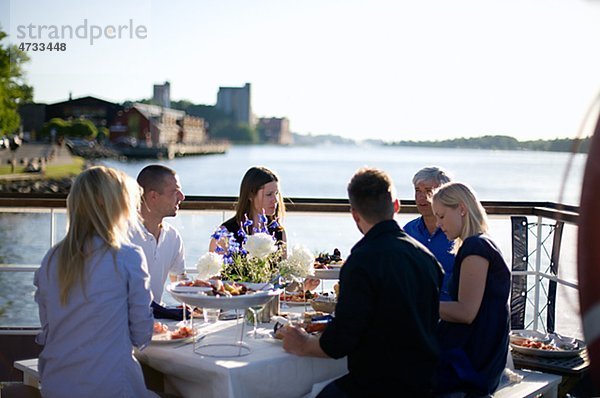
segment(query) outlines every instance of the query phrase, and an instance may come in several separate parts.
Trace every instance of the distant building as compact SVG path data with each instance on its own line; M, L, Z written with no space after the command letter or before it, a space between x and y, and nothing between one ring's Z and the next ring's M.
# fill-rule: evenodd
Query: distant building
M159 106L165 107L166 108L170 108L171 105L170 100L170 84L167 80L163 85L158 84L153 86L153 103Z
M83 118L91 121L97 128L107 127L113 124L118 112L124 108L121 105L96 98L96 97L87 96L75 99L68 98L69 100L52 104L46 105L46 113L45 120L48 121L53 118L59 118L67 120Z
M19 106L18 111L21 118L21 124L23 128L23 132L28 135L29 139L34 140L37 138L37 133L39 133L46 121L46 104L34 103L27 103Z
M233 116L234 121L240 123L244 123L252 127L255 127L255 120L252 112L251 101L251 87L250 83L246 83L243 87L220 87L218 93L216 107L217 109Z
M287 145L292 144L293 140L289 128L289 120L286 118L278 118L272 117L270 118L259 118L257 126L260 136L262 142L274 144Z
M120 112L110 130L110 141L115 142L122 141L126 138L134 138L141 146L156 147L175 143L198 144L203 143L206 138L206 132L204 119L188 115L183 111L152 105L136 103L133 106Z

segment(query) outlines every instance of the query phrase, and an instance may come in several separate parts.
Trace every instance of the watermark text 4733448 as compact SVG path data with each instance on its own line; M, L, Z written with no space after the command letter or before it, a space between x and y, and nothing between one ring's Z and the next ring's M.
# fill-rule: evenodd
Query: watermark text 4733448
M36 52L56 51L63 52L67 50L67 43L63 42L20 42L18 46L20 50L27 52L31 51Z
M26 40L21 43L25 45L30 44L30 49L24 51L46 51L51 43L52 49L56 50L55 46L58 40L58 51L64 51L60 45L65 44L63 40L69 40L82 39L88 41L89 45L93 45L100 40L139 39L146 39L148 36L148 30L146 26L142 24L135 24L132 18L126 24L111 24L103 25L89 24L88 19L84 19L82 23L75 26L71 24L59 25L43 25L31 23L27 25L19 25L16 27L18 40ZM32 46L38 43L37 50ZM46 44L42 50L42 42Z

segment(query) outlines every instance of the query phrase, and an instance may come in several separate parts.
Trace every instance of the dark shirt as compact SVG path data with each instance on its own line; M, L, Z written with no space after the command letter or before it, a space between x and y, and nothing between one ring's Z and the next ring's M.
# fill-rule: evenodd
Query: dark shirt
M479 311L471 324L465 324L441 321L439 327L439 340L442 353L439 371L437 388L440 392L461 391L476 395L492 394L498 386L507 359L509 338L509 319L508 300L511 282L509 269L499 249L487 235L474 235L465 240L457 253L453 276L450 282L450 294L453 300L457 301L462 263L467 256L476 255L485 258L489 263L484 293Z
M236 240L242 247L244 243L244 236L238 233L241 229L242 231L242 227L236 220L234 216L228 220L224 222L221 226L226 228L229 232L233 233ZM278 244L283 241L284 228L271 220L269 220L267 227L268 233L275 238ZM252 226L250 226L246 232L247 233L251 231Z
M340 288L334 319L320 337L320 346L327 355L334 358L348 357L348 374L337 380L336 384L350 396L373 396L374 392L392 394L401 393L407 396L427 396L431 394L433 374L438 360L438 352L435 332L439 317L439 290L442 280L442 269L432 254L426 251L403 231L394 220L388 220L377 224L355 245L340 272Z
M455 257L451 252L453 246L453 242L448 240L444 232L438 227L431 235L425 224L422 216L407 223L404 227L405 232L417 240L430 250L443 267L445 273L440 296L440 301L449 301L450 297L448 287L454 265Z

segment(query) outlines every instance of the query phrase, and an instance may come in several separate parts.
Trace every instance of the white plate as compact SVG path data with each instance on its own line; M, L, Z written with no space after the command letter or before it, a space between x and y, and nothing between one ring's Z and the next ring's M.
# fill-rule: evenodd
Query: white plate
M169 286L171 287L171 291L179 293L193 293L198 294L207 293L213 290L212 289L211 287L197 286L180 286L178 285L182 282L174 282Z
M538 331L532 330L512 330L510 333L510 342L514 343L519 342L523 340L528 339L536 341L539 341L543 343L548 343L552 340L548 335Z
M515 351L526 355L542 357L557 358L571 357L579 355L585 348L579 348L574 350L545 350L533 348L525 347L518 345L514 343L510 343L511 348ZM582 347L584 343L579 341Z
M309 303L304 301L287 301L281 300L281 303L284 303L290 306L300 306L309 305Z
M336 269L315 269L315 278L322 279L339 279L340 269L338 268Z
M152 337L151 344L158 345L167 345L185 342L191 342L194 338L194 337L198 335L196 331L195 336L191 336L184 338L172 339L170 338L171 332L166 332L159 334L154 334Z
M255 290L262 290L262 291L275 289L274 288L273 284L269 283L262 283L242 282L234 282L237 284L246 286L248 289Z
M200 294L188 293L179 293L172 290L167 285L167 289L175 299L181 302L192 306L204 308L215 308L224 310L239 309L245 309L250 307L264 305L275 296L279 295L282 291L278 289L274 290L261 291L249 294L236 296L209 296Z

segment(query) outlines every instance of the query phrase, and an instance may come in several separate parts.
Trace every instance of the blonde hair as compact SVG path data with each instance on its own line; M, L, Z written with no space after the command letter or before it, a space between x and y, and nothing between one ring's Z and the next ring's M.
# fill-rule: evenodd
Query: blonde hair
M96 236L103 241L106 249L119 249L122 243L128 242L128 230L138 219L141 189L135 181L122 172L108 167L98 166L87 169L75 179L67 199L68 228L65 238L57 244L55 251L58 255L58 276L61 304L65 305L68 301L69 295L75 284L79 283L84 286L84 274L85 262L91 253L89 245L92 238Z
M441 186L436 192L433 197L433 201L437 202L445 206L455 209L462 203L466 211L463 221L463 226L459 237L454 241L453 252L456 253L466 238L477 234L486 233L488 230L487 215L485 210L477 198L474 192L465 184L458 182L451 182Z

